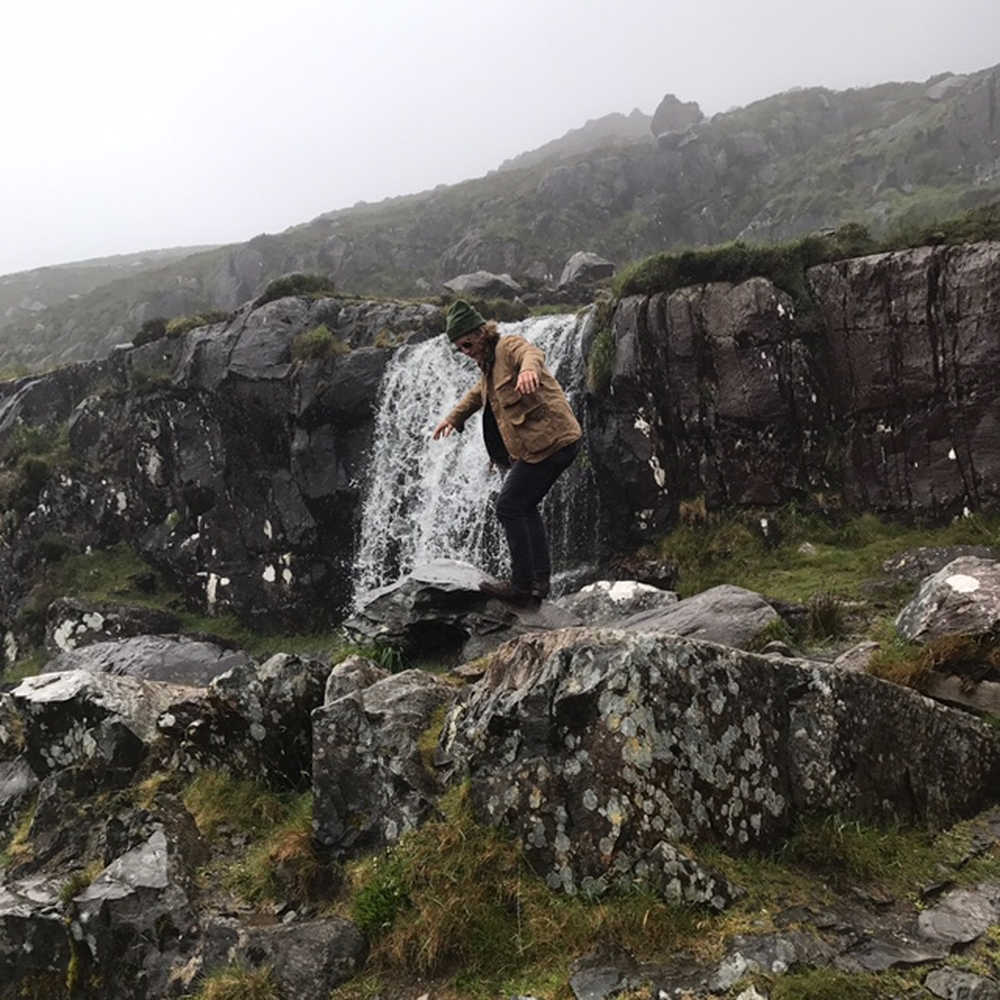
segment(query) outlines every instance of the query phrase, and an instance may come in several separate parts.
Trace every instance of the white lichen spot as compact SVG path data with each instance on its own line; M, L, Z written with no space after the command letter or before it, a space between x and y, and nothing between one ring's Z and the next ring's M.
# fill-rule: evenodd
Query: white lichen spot
M640 410L636 417L634 424L634 428L640 432L644 436L648 438L652 436L652 427L648 420L645 417L644 413Z
M260 723L252 722L249 731L251 738L258 742L262 742L266 736L266 731Z
M953 461L957 461L957 455L955 449L951 448L949 451L948 456L949 460Z
M653 455L648 462L652 470L654 479L658 487L662 490L665 486L666 474L661 465L657 456Z
M75 623L71 620L65 620L56 627L53 632L53 641L59 650L68 651L74 649L76 644L73 638L75 631Z
M4 636L4 652L7 664L12 664L17 660L19 651L18 645L15 637L13 631L7 631Z
M127 508L127 499L126 494L122 491L117 491L116 496L117 510L119 514L123 513Z
M980 588L980 581L972 576L965 574L954 574L945 581L955 592L965 594L974 592Z
M274 565L267 565L262 572L262 577L265 582L272 583L276 581L276 571Z
M269 539L273 539L273 534L272 525L270 520L265 520L264 525L264 532L265 536Z
M290 569L286 568L282 572L282 579L286 585L290 585L293 580L293 575Z
M290 567L292 559L292 553L284 553L281 557L281 562L286 566Z
M786 310L784 306L780 301L776 305L776 311L779 317L784 317L786 314Z
M83 615L82 622L84 629L82 630L99 631L104 627L105 621L104 616L97 612L88 612Z

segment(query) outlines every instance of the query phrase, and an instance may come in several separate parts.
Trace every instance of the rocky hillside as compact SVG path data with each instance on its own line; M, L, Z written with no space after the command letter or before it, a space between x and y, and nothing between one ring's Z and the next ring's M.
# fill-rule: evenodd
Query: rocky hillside
M567 159L549 159L428 192L332 212L282 233L198 255L160 271L120 280L0 329L4 351L11 360L41 365L102 356L112 344L128 340L148 318L233 309L281 272L302 271L329 273L345 291L415 295L436 291L445 279L479 269L510 274L527 285L539 286L559 274L568 256L580 249L596 251L619 265L663 248L709 244L731 239L775 240L853 220L868 223L876 233L951 213L997 197L1000 71L995 67L975 74L838 92L816 89L788 92L634 144L582 152Z
M763 277L623 297L614 310L590 309L577 318L576 349L589 363L591 386L580 408L587 434L580 490L591 490L591 527L561 555L568 568L605 564L653 539L695 511L841 508L936 521L998 507L1000 494L994 330L1000 322L1000 243L987 242L873 255L814 266L803 274L811 292L800 300ZM438 306L356 300L315 293L246 304L231 317L117 352L111 358L0 386L0 450L3 455L4 545L0 552L0 616L14 652L39 647L51 596L39 550L53 562L124 542L150 560L202 614L232 613L246 623L334 622L350 598L381 377L397 345L433 337L444 323ZM406 524L384 524L385 532L406 532Z
M212 247L182 247L109 257L33 269L0 277L0 326L22 326L38 313L68 299L76 299L120 278L132 277L150 270L159 269L178 260Z

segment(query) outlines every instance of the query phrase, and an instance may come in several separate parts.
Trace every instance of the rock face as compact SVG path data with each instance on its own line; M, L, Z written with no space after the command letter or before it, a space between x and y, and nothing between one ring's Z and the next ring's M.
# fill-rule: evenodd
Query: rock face
M769 660L716 645L660 634L568 629L548 636L520 638L494 654L484 679L465 693L446 720L442 745L456 777L467 778L481 819L511 829L550 884L568 891L598 892L649 875L663 846L709 840L737 850L773 842L804 816L835 813L845 817L939 825L974 811L990 798L1000 771L1000 739L983 722L871 677L783 660Z
M1000 501L1000 405L988 374L998 363L996 343L985 332L1000 324L1000 300L990 291L1000 283L1000 243L926 248L859 258L811 268L808 276L817 307L818 333L805 337L792 298L761 277L736 285L722 283L621 300L611 325L615 354L609 394L592 398L587 441L611 535L637 538L671 524L684 503L697 498L709 509L736 505L759 506L786 503L804 495L840 495L857 507L895 514L955 515Z
M897 616L896 625L901 635L908 640L924 642L937 636L952 635L982 636L995 633L1000 625L1000 563L972 556L957 558L923 581L916 596Z
M53 475L40 487L37 503L18 523L6 525L7 541L0 559L0 621L10 624L19 613L38 560L38 541L53 537L72 552L128 541L183 588L188 598L210 613L223 610L272 619L328 616L346 602L360 499L379 383L390 352L383 348L442 329L443 317L438 307L291 297L239 310L230 321L196 329L179 338L163 338L96 363L10 384L0 403L0 450L17 438L16 429L49 426L54 436L60 421L68 421L69 444L78 461L72 474ZM74 645L137 631L110 608L68 609L50 627L51 641ZM341 342L357 349L320 360L292 364L292 345L297 335L323 325ZM41 634L16 637L38 643ZM140 631L164 631L161 624Z

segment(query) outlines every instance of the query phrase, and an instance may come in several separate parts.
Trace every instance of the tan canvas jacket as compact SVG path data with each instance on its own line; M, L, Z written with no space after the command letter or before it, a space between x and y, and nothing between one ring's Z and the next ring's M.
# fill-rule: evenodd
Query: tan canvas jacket
M502 336L497 343L493 365L488 376L484 374L476 386L465 395L445 419L460 431L469 417L489 402L502 438L512 460L520 459L532 463L544 460L560 449L582 437L582 431L559 384L544 365L544 352L520 336ZM516 389L517 375L526 370L535 372L539 378L539 385L535 392L522 396Z

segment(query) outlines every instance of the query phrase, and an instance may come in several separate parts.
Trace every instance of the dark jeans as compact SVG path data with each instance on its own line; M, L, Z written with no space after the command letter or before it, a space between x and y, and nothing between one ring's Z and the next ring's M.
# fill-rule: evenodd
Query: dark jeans
M518 587L527 588L535 581L548 581L551 571L549 548L544 522L537 508L558 477L573 461L579 449L579 442L573 442L539 463L530 463L520 460L515 461L507 473L496 503L496 513L506 533L512 564L511 582Z

